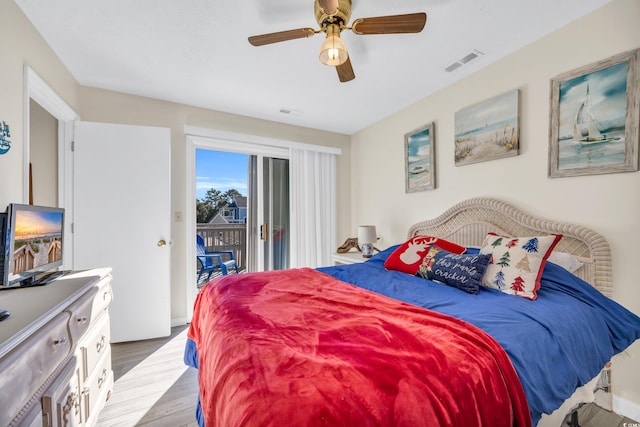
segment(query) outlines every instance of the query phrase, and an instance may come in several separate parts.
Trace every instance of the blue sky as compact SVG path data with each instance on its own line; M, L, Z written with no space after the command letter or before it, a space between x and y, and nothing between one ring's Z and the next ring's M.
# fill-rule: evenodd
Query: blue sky
M247 183L248 171L247 169L248 155L244 154L233 153L201 149L196 149L196 197L200 199L204 198L207 192L211 187L223 192L233 188L239 191L243 196L247 196Z

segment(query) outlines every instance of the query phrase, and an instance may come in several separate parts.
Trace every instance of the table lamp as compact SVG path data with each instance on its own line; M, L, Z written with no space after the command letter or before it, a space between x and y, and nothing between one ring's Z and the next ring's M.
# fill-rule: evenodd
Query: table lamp
M358 231L358 243L361 248L363 258L370 258L373 254L374 244L377 240L376 227L372 225L366 225L364 226L359 226Z

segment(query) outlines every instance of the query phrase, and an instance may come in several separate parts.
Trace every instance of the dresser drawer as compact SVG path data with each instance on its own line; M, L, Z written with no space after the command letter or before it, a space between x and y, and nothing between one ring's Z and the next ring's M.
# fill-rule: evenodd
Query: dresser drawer
M109 279L104 279L88 291L73 304L67 308L71 316L70 327L72 337L76 343L87 330L90 324L96 320L108 307L112 300L112 296L109 277Z
M83 387L83 401L84 421L89 425L93 425L97 419L97 416L104 406L109 395L113 388L114 381L111 363L111 352L108 346L92 373L90 377Z
M86 381L96 368L102 355L109 351L110 347L110 326L108 313L104 313L83 339L80 341L80 349L83 361L82 364L83 381Z
M60 313L35 333L26 339L10 353L0 361L0 400L2 409L0 413L0 425L8 425L14 415L19 413L20 409L29 402L30 398L37 393L38 389L49 377L71 352L71 341L67 327L69 317L68 313Z
M111 303L113 298L111 284L111 276L102 279L96 286L98 289L98 294L94 300L92 311L93 313L100 312L106 310Z
M56 427L79 426L82 424L82 410L80 384L76 359L72 358L61 373L43 395L42 400L42 421L43 427L56 426Z
M69 329L74 343L76 343L88 329L93 320L92 315L92 311L94 300L98 292L98 288L93 287L87 293L80 298L73 304L66 309L69 313L71 317L69 324Z

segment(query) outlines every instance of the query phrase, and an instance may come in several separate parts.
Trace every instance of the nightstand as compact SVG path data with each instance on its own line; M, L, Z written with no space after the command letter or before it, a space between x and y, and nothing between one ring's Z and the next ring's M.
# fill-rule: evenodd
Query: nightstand
M349 252L345 253L333 253L331 256L334 265L341 265L359 263L368 260L368 258L364 258L360 252Z

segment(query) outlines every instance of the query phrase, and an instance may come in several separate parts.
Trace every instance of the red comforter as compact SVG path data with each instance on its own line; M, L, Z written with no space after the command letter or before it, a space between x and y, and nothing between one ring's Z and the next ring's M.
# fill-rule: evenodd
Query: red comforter
M530 426L531 421L523 389L507 355L497 342L481 330L460 320L394 300L345 283L310 268L227 276L209 283L198 295L189 334L198 350L200 395L207 427L256 426Z

